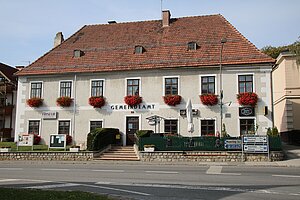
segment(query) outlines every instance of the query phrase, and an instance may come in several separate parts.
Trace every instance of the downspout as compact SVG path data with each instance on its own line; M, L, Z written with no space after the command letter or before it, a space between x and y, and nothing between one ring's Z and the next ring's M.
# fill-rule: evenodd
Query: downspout
M272 66L272 69L270 73L271 87L271 104L272 112L271 116L272 124L272 128L274 128L274 107L273 96L273 92L274 88L273 87L273 76L272 78L273 71L273 67L275 67L276 65L275 63L274 66Z
M73 108L73 119L72 128L72 132L73 144L75 140L75 127L76 111L76 86L77 80L77 76L75 73L74 78L74 93Z

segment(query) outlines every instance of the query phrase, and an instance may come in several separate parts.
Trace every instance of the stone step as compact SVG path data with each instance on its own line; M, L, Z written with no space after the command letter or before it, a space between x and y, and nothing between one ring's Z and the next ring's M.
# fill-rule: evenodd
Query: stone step
M141 161L139 159L135 157L136 158L124 158L120 157L116 158L108 157L101 157L99 158L94 159L97 160L115 160L130 161Z
M102 154L99 158L95 158L95 160L123 160L134 161L138 161L139 159L133 147L131 146L125 146L127 147L121 146L113 146L112 148Z

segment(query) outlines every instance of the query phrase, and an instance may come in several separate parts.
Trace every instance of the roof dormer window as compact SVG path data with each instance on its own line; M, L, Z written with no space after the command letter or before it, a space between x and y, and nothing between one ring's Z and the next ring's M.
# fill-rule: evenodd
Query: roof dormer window
M135 46L135 50L134 53L137 54L141 54L145 51L144 50L143 46Z
M80 50L74 50L73 54L74 58L78 58L83 56L84 54L84 52Z
M197 50L198 45L197 44L196 42L189 42L188 44L188 48L189 52L191 50Z

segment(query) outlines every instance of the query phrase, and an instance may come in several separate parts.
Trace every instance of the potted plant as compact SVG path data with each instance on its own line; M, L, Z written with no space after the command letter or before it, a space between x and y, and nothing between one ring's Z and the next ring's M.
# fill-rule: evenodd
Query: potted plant
M35 97L32 98L28 99L27 100L27 105L31 107L38 107L42 105L43 103L43 99Z
M101 96L93 96L89 98L89 104L95 108L100 108L105 105L105 98Z
M179 104L180 104L181 100L181 96L179 95L167 95L163 97L165 104L169 105L170 106L175 106Z
M237 94L237 99L239 104L244 106L247 105L254 107L257 103L258 99L258 95L256 93L252 92L247 92L243 93Z
M129 95L124 97L124 101L127 105L131 106L135 106L141 103L142 101L142 97L141 97L138 95Z
M57 98L56 102L58 103L56 104L62 107L69 107L71 104L73 100L71 99L73 98L67 97L61 97Z
M218 101L218 99L217 95L213 94L202 94L201 96L200 94L200 99L203 104L208 106L212 106L217 105Z
M80 148L80 146L74 145L72 145L69 150L71 152L79 152Z
M146 145L148 144L144 145L144 151L147 152L154 152L155 148L155 145L151 144Z

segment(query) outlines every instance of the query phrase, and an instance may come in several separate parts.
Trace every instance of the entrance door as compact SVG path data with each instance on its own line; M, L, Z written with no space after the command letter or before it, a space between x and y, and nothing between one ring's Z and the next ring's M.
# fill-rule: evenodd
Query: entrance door
M126 144L129 145L133 145L135 143L135 139L134 134L135 134L138 129L139 131L139 117L126 117Z

